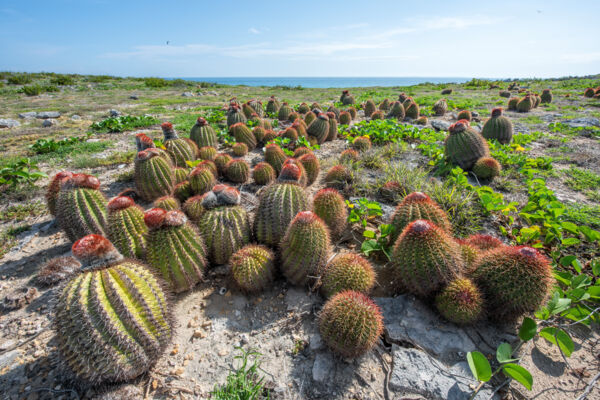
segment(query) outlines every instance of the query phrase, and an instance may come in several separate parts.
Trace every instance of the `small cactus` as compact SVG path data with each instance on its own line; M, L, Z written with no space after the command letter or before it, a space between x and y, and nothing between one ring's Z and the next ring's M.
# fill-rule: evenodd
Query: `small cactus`
M259 162L253 169L252 173L252 177L257 185L267 185L271 183L275 180L275 171L271 165L265 162Z
M526 96L519 100L517 104L516 109L518 112L529 112L533 108L534 102L536 100L533 100L531 95L526 95Z
M352 107L348 107L347 110L348 114L349 112L353 120L356 119L357 115L357 111L356 108Z
M464 170L468 170L472 168L476 161L482 157L489 156L489 149L486 141L479 132L470 127L468 121L464 120L460 120L449 127L449 133L445 143L445 154L448 159L459 166Z
M293 111L293 109L287 104L289 103L284 102L281 106L278 111L278 120L280 121L284 121L288 120L289 116Z
M463 120L472 121L472 113L468 110L461 110L457 115L457 120Z
M350 94L348 90L344 90L342 93L342 95L340 97L340 102L344 105L350 105L355 103L355 101L354 97Z
M540 95L541 103L545 104L549 104L552 102L553 98L553 96L550 89L544 89L541 96Z
M166 122L161 125L164 137L163 143L172 160L174 165L178 167L187 167L187 161L192 161L196 159L197 147L193 142L191 143L184 139L179 138L170 122Z
M327 264L321 278L321 285L320 290L324 297L328 298L344 290L351 290L365 294L369 294L375 283L376 275L374 270L368 260L355 253L345 253L337 256Z
M278 100L275 96L271 96L269 100L268 101L266 108L266 112L273 114L278 112L280 105L280 104Z
M214 175L208 167L197 166L190 174L189 180L192 191L195 195L203 194L212 190L212 189L216 183L216 180Z
M333 112L329 112L327 113L329 120L329 128L328 135L326 139L326 141L332 141L336 139L338 135L338 130L337 121L335 116Z
M391 119L403 120L405 117L405 111L403 106L401 102L397 101L396 101L391 104L390 110L386 116L386 118Z
M241 159L235 159L226 164L226 176L229 181L236 183L244 183L249 180L250 174L250 168L248 164L245 160Z
M508 144L512 141L513 133L513 125L509 118L504 116L502 108L494 108L491 113L491 118L486 121L481 132L482 136L487 139L495 139L504 144Z
M433 110L435 115L438 116L442 116L446 113L448 109L448 105L445 99L440 99L433 104L432 109Z
M511 92L506 90L502 90L499 92L499 96L502 97L506 98L510 98L511 94Z
M160 153L154 149L147 149L138 153L134 162L134 179L137 192L141 198L148 202L160 197L171 194L174 187L174 168L170 160L160 156Z
M344 199L336 189L330 188L320 189L314 197L313 202L313 212L326 223L330 230L331 238L339 238L347 228L347 208Z
M389 111L390 109L390 103L389 99L385 98L380 104L378 108L379 110L384 111Z
M253 134L257 142L257 146L259 142L264 144L265 142L264 137L265 139L266 129L261 126L255 126L252 131Z
M423 126L427 125L428 121L428 118L425 116L420 116L420 117L416 119L414 123L417 125L423 125Z
M153 208L161 208L167 211L176 210L180 208L180 203L178 199L173 196L163 196L163 197L156 199L153 203ZM142 215L142 221L143 219L143 213Z
M235 124L240 123L245 124L247 120L247 119L244 114L240 107L234 104L230 106L227 112L227 126L230 127Z
M291 143L295 143L298 138L298 133L294 128L290 127L289 127L283 131L280 135L283 138L289 138Z
M174 184L176 185L187 180L188 180L189 171L188 168L179 167L175 167L173 170L174 176Z
M214 162L216 167L217 167L218 174L222 176L224 175L226 170L226 166L233 158L229 155L225 153L219 153L215 158L213 162Z
M153 208L145 213L144 220L149 229L146 239L147 245L147 262L167 280L174 292L183 292L191 289L203 279L204 272L207 267L206 250L203 240L198 231L188 220L185 214L179 210L167 211L157 208Z
M364 114L366 118L370 118L372 114L376 111L376 106L372 99L371 101L370 99L368 100L367 100L364 106Z
M108 204L107 232L108 238L124 257L142 259L144 255L146 246L145 237L147 230L144 220L144 212L142 208L134 203L130 197L120 196L112 199Z
M405 109L405 117L413 119L418 119L420 114L420 110L418 104L411 100L406 104L403 104Z
M45 197L46 199L47 207L51 215L54 216L56 215L56 204L61 186L63 179L72 177L74 173L67 171L62 171L54 175L47 189Z
M495 159L491 157L481 157L475 164L473 167L473 172L478 178L483 179L492 179L500 175L501 168L502 170L500 163Z
M307 126L304 120L298 119L292 123L291 128L295 129L298 135L298 137L306 137L307 135Z
M484 251L504 246L504 243L498 239L490 235L482 234L475 234L470 236L462 241L472 246L479 250Z
M436 296L435 303L437 309L442 316L450 321L460 325L471 324L478 321L481 317L483 313L484 300L478 288L474 285L472 281L466 278L459 278L452 281Z
M259 292L266 289L269 284L273 281L275 269L274 260L275 262L275 256L273 252L265 246L257 245L247 245L232 255L230 261L232 276L237 285L244 291L249 292Z
M356 151L363 152L371 149L372 144L370 138L367 136L359 136L354 139L352 143L352 148L356 150Z
M594 88L587 88L584 92L584 97L590 98L594 97L596 93Z
M176 185L175 186L173 190L173 196L178 199L180 203L182 203L186 201L189 197L193 196L193 192L189 181L187 180L186 180Z
M214 160L218 153L215 147L209 146L205 146L200 148L199 149L198 154L198 158L202 160L207 160L214 161Z
M340 160L339 158L340 163L345 163L359 161L360 157L357 151L353 149L345 149L340 155Z
M289 122L293 122L297 119L300 118L300 114L294 111L292 111L288 116L288 120Z
M257 147L257 142L256 138L251 130L243 123L236 123L229 128L231 132L235 138L236 142L241 143L245 143L250 151Z
M234 156L239 157L243 157L248 154L248 147L245 143L239 142L233 145L232 149Z
M181 208L191 221L196 224L202 215L206 210L203 204L204 200L210 194L199 195L193 196L187 199Z
M309 108L308 104L304 102L297 106L297 112L301 114L305 114L310 111L310 106Z
M320 113L316 119L309 124L307 131L307 135L314 137L317 141L317 143L321 144L325 142L328 137L329 133L329 118L325 113Z
M443 89L441 92L442 95L447 95L452 94L453 90L452 88L445 88L447 89Z
M265 161L272 166L277 175L281 170L283 164L287 158L286 154L283 151L277 144L271 143L273 144L268 144L265 148Z
M136 135L135 140L137 152L145 150L149 148L155 148L155 144L154 144L153 140L144 133L139 133L137 134Z
M352 172L348 168L343 165L335 165L328 171L325 177L325 182L327 187L335 188L340 190L344 190L350 185L351 185L354 179Z
M71 277L81 270L81 263L73 257L67 256L65 257L58 257L51 259L42 266L36 276L36 282L43 286L53 286Z
M379 110L378 110L374 112L370 115L371 120L383 120L384 118L383 112Z
M373 301L363 294L349 290L338 293L326 302L319 316L319 329L321 336L327 345L335 352L345 357L357 357L372 349L383 332L383 319L380 309Z
M350 124L352 121L352 117L350 113L346 111L342 111L340 114L339 120L341 125L350 125Z
M308 180L306 172L302 163L297 160L293 158L288 158L284 163L281 171L276 181L285 183L287 182L298 183L300 186L305 187L307 186Z
M207 146L216 147L218 143L217 136L212 126L203 118L199 117L195 125L191 128L190 135L190 139L194 141L199 148Z
M306 154L315 154L309 148L302 146L304 147L299 147L295 149L293 156L294 158L298 158Z
M509 99L507 105L508 110L513 111L517 111L517 105L520 99L517 97L513 97Z
M204 160L197 164L196 168L203 168L207 169L211 172L212 172L215 177L218 175L218 170L216 164L212 161L208 160Z
M317 215L310 211L303 211L298 213L289 225L280 245L281 253L281 270L288 281L295 285L305 285L314 280L320 273L325 266L329 257L330 245L329 233L326 225Z
M310 111L305 115L304 120L304 121L307 125L307 126L311 124L317 117L317 116L314 112Z
M320 164L317 157L312 153L305 154L299 157L298 160L304 168L306 175L307 181L307 185L312 185L316 180L319 174L320 170Z

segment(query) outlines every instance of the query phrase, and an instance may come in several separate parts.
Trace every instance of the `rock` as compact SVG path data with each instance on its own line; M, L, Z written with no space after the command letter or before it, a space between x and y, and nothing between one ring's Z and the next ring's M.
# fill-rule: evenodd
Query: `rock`
M395 211L395 207L390 206L385 204L380 204L382 211L382 213L381 220L385 222L386 223L391 220L391 218Z
M8 352L0 355L0 371L3 370L11 365L15 359L19 356L20 352L17 348L13 350Z
M431 122L430 123L433 128L437 130L447 131L451 124L449 122L442 120L431 120Z
M211 91L207 92L207 95L216 96L220 95L217 93L219 92L214 91Z
M587 127L600 127L600 121L598 118L586 117L580 117L582 118L577 118L569 120L563 121L564 124L574 128L582 127L586 128Z
M473 117L479 117L479 113L475 111L471 111L472 118Z
M413 348L405 348L394 345L392 349L393 357L392 373L390 379L390 388L395 391L400 391L421 395L430 400L467 400L473 391L468 384L477 384L469 372L469 368L466 362L458 363L451 367L443 364L423 352ZM492 394L491 390L483 388L475 399L487 399ZM493 399L498 399L497 394Z
M139 98L139 96L134 94L134 95L129 96L129 99L136 100L140 99Z
M24 112L26 113L21 113L19 114L19 118L28 119L36 118L37 114L37 112Z
M0 128L11 128L20 126L20 122L16 120L10 119L0 119Z
M306 290L295 288L290 288L285 295L285 302L287 305L287 311L294 311L298 312L309 311L314 303L314 299L311 295L307 295Z
M50 127L56 124L54 120L46 119L42 122L42 127Z
M312 377L314 381L319 383L323 383L327 382L330 375L334 372L335 364L332 356L330 352L322 352L317 354L313 365L312 372Z
M110 117L117 117L122 115L123 114L119 111L114 109L110 109L112 110L109 110L109 113Z
M323 342L321 337L320 334L316 333L309 336L309 349L313 351L320 350L323 346Z
M5 351L11 347L17 344L17 341L13 339L10 339L0 342L0 351Z
M71 119L74 120L81 120L81 116L80 116L76 114L72 116Z
M17 289L10 293L5 296L3 304L6 309L12 310L21 308L30 303L37 296L38 292L35 287L25 287Z
M181 96L184 97L194 97L194 94L191 92L183 92Z
M45 111L43 112L39 112L36 114L36 118L41 119L51 119L58 118L62 115L61 114L60 112L52 111Z

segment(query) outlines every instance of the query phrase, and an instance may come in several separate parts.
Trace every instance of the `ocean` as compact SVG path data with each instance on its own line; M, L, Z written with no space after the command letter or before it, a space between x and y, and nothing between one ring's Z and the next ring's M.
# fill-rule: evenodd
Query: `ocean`
M187 77L182 79L194 81L199 81L230 85L261 86L288 86L293 87L300 86L306 88L341 88L364 87L373 87L378 86L382 87L409 86L427 82L432 83L463 83L471 79L470 78L458 77Z

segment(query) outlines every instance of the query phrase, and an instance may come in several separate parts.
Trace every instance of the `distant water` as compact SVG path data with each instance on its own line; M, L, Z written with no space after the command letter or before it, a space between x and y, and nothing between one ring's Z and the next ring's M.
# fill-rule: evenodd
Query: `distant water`
M189 77L184 79L194 81L199 81L230 85L261 86L289 86L293 87L300 86L307 88L340 88L363 87L370 87L379 86L383 87L404 86L409 86L427 82L432 83L463 83L471 79L470 78L458 77L210 77Z

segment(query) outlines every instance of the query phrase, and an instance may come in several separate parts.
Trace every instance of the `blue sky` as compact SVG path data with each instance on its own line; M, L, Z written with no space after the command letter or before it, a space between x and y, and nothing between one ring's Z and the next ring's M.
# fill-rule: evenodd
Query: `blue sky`
M400 76L457 77L552 77L600 73L600 0L582 1L426 1L248 1L168 1L56 0L50 1L0 0L0 70L175 77L256 76Z

